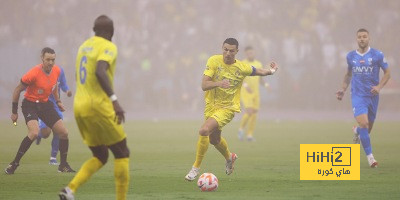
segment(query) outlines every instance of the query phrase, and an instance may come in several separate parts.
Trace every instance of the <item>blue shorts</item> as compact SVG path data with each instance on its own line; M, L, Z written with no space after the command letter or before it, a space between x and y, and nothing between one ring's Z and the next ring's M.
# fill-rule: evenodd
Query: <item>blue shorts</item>
M54 108L58 114L61 119L63 119L63 115L58 106L52 102L51 103L53 104ZM39 129L42 129L47 127L47 126L40 118L38 119L39 125Z
M379 95L373 96L362 96L352 95L351 97L352 101L352 105L354 117L356 117L362 114L367 114L369 122L374 122L376 117L378 107L379 99Z

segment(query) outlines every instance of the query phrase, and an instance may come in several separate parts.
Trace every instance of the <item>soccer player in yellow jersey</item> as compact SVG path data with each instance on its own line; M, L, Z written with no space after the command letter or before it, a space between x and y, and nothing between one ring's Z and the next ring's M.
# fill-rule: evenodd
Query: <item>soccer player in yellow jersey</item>
M243 80L246 76L263 76L272 75L278 68L277 64L273 62L270 65L270 69L258 68L253 67L245 63L235 59L235 55L239 52L238 46L239 46L237 39L229 38L223 42L222 51L222 55L215 55L209 58L204 73L202 81L202 88L205 93L205 121L199 131L199 137L197 145L196 159L190 171L185 177L186 180L193 181L198 175L200 171L200 166L210 143L223 155L226 160L226 174L229 175L233 172L233 166L236 159L238 158L236 154L230 152L226 140L221 135L222 128L231 121L234 116L235 112L240 112L240 93Z
M59 193L60 199L65 200L69 200L74 199L74 194L79 187L84 183L107 162L108 156L108 149L110 149L115 157L114 166L114 172L116 188L116 200L125 200L127 194L129 183L129 151L126 141L126 135L121 124L125 119L123 110L119 104L116 96L113 91L113 79L116 66L117 48L111 41L114 31L113 22L109 17L102 15L97 18L94 23L94 29L95 35L84 42L79 48L76 63L76 81L77 88L74 103L74 112L76 121L81 134L84 141L89 147L92 152L93 157L86 161L71 182Z
M254 141L253 133L254 131L257 117L257 113L259 109L260 105L260 101L259 86L261 84L267 88L269 87L268 83L264 82L259 76L248 76L243 81L243 85L241 91L241 100L245 109L245 113L242 118L240 123L239 132L238 136L240 140L244 140L244 130L247 124L247 129L246 133L248 141ZM256 68L262 68L262 63L255 59L255 52L253 47L249 46L245 48L246 59L242 61L247 64Z

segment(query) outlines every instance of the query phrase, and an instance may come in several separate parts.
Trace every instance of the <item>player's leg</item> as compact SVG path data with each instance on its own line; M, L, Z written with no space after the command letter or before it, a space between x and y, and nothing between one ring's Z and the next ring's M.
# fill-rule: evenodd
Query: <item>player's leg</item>
M51 153L49 163L51 165L58 165L57 159L57 155L59 150L59 135L57 134L53 134L53 137L51 147Z
M226 161L226 174L229 175L233 172L233 165L236 159L237 159L237 155L229 151L227 142L226 141L222 136L221 138L221 132L222 128L232 120L234 116L234 112L230 110L226 109L219 109L209 118L213 118L217 121L218 125L218 129L214 130L210 136L210 143L214 145L221 154L225 157Z
M54 134L58 134L59 136L59 142L60 160L60 164L58 168L59 173L60 172L75 172L69 165L67 161L68 150L69 146L68 132L64 125L63 121L55 109L53 103L49 101L44 104L43 104L41 109L38 113L39 118L49 127L51 127L52 130Z
M116 192L117 200L126 200L127 198L127 194L129 186L129 178L130 180L129 171L129 150L127 146L126 139L126 138L121 141L115 144L109 146L109 148L112 152L115 158L114 165L114 174L115 178Z
M215 119L210 117L205 122L201 127L199 131L199 139L197 145L196 157L196 161L194 162L193 166L197 168L200 168L201 163L208 149L209 143L209 135L213 132L217 130L218 130L218 123Z
M59 150L59 135L57 134L53 134L53 137L51 145L51 153L49 161L50 166L51 165L58 165L57 159L57 155ZM54 107L58 114L61 119L63 120L63 115L61 111L60 110L57 105L54 105Z
M38 134L39 130L38 119L36 107L35 103L31 102L28 101L24 99L22 102L22 111L24 115L25 121L28 128L28 134L22 141L20 145L16 155L13 161L9 164L5 170L6 175L7 174L14 174L14 173L16 169L19 165L20 160L30 147L33 142L36 138Z
M27 152L33 142L36 138L38 134L39 130L38 121L36 120L31 120L27 123L28 131L28 136L25 137L22 141L20 145L16 155L14 159L8 166L5 170L5 173L8 174L14 174L14 173L16 169L19 165L19 163L24 154Z
M356 117L356 120L359 126L357 129L358 134L359 132L361 143L367 156L368 161L370 166L372 167L376 167L378 164L374 158L372 152L372 147L370 141L369 130L369 126L368 115L366 114L361 114Z
M210 143L223 155L226 160L226 174L230 175L233 171L233 165L236 159L238 158L236 154L229 151L228 145L224 137L221 136L221 130L216 130L209 136L210 140Z
M245 107L245 112L240 122L240 125L238 133L238 138L241 140L243 140L244 135L245 135L244 131L249 120L250 114L251 116L251 111L249 110L250 108Z
M374 98L368 97L360 97L353 95L352 98L352 102L354 115L356 120L358 124L356 131L360 138L361 143L367 156L368 161L370 166L375 168L378 164L374 158L373 154L372 153L372 148L370 140L369 130L370 128L370 118L373 122L376 114L376 110L375 111L374 113L371 113L371 106L373 103ZM375 101L376 105L375 110L376 108L377 110L377 102L379 101Z
M249 122L248 129L246 133L247 139L249 141L254 141L254 137L253 135L255 128L257 117L257 110L255 109L251 109L251 117L249 118Z
M60 164L58 170L60 172L75 172L69 165L67 161L68 152L69 144L68 132L64 125L62 120L60 118L52 127L53 133L55 133L59 135L59 142L60 160Z
M86 161L79 170L78 172L72 180L68 185L68 187L74 194L78 188L83 184L96 172L103 166L107 163L108 157L108 148L104 145L99 146L89 147L92 152L93 156L93 157Z
M213 118L209 117L204 123L201 127L199 131L199 138L197 143L196 154L196 159L193 165L191 170L189 172L185 177L186 180L191 181L192 181L198 176L201 163L208 149L209 143L209 135L214 131L218 129L218 122Z
M36 139L36 144L39 145L41 141L42 138L47 138L51 131L51 129L47 127L47 126L43 121L39 119L38 121L39 125L39 131L38 135ZM42 135L47 135L47 137L43 137Z
M378 108L379 100L379 96L374 96L370 98L370 101L368 107L368 111L369 129L369 133L371 134L375 119L376 119L377 112Z
M221 136L221 130L216 130L211 134L210 134L209 138L210 142L224 157L227 161L230 157L230 152L228 148L228 146L226 140L222 137Z

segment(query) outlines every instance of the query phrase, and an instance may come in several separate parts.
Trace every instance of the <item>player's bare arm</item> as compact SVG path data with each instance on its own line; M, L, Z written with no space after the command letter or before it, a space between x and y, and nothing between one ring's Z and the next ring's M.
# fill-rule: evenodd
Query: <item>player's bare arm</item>
M20 82L18 86L15 89L13 93L12 102L12 110L11 119L13 122L13 123L17 122L18 116L18 111L17 113L18 108L18 104L20 96L20 93L26 89L28 87L21 82Z
M225 88L225 89L230 87L230 83L229 80L225 79L221 81L213 81L211 77L204 75L203 74L202 85L202 90L205 91L213 89L217 87Z
M373 95L378 95L380 91L386 84L390 78L391 76L389 68L386 69L382 71L384 71L384 74L380 82L377 86L373 86L371 90L371 93L375 94Z
M255 73L252 75L261 76L273 75L278 69L279 68L277 63L273 62L272 61L269 65L269 69L263 68L257 68L255 69Z
M120 124L125 121L124 111L120 105L111 87L110 81L107 75L107 69L109 68L109 64L105 61L98 61L97 63L96 72L96 76L102 88L110 98L111 98L116 115L116 119L118 124Z
M347 72L344 77L343 83L342 84L342 88L336 92L336 96L339 101L342 100L343 97L345 92L347 89L350 83L352 76L352 72L351 70L347 70Z
M58 91L58 86L57 83L55 88L52 92L53 95L55 100L56 100L56 103L62 113L63 112L65 111L65 108L63 104L60 99Z

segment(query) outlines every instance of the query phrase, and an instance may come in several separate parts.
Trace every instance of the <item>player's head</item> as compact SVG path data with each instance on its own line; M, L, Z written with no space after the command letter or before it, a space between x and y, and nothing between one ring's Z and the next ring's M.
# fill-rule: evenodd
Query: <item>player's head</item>
M359 48L364 49L368 47L369 45L369 34L368 30L367 30L363 28L362 28L357 31L357 41Z
M233 64L235 61L235 56L238 52L239 51L238 47L239 45L238 41L234 38L227 38L223 43L222 49L223 51L223 57L224 63L229 64Z
M55 63L55 60L56 56L55 52L52 48L46 47L42 49L41 54L41 58L43 65L43 69L46 73L50 73L51 70Z
M100 15L102 16L97 17L94 23L93 31L94 31L96 36L105 37L103 38L107 39L111 41L114 31L113 22L109 17L105 15Z
M251 46L247 46L245 49L246 59L250 61L253 61L255 58L255 52L253 47Z

